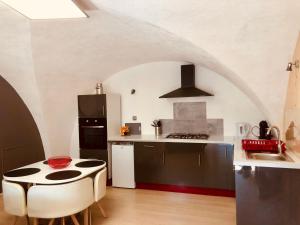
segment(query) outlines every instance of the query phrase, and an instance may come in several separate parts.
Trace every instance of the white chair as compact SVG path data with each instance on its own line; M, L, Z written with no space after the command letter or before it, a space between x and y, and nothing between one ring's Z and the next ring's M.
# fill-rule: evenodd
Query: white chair
M16 224L19 217L22 217L27 216L26 197L24 189L22 186L16 183L13 183L2 180L3 196L4 210L8 213L15 216L13 224L14 225ZM28 224L28 219L27 222Z
M38 218L50 219L49 225L53 225L55 218L62 218L61 224L65 225L65 217L70 216L72 220L75 225L79 225L79 224L74 214L75 214L84 210L84 224L87 225L88 223L88 207L93 204L94 200L93 191L93 180L90 178L86 178L81 180L65 184L53 185L42 185L32 186L29 190L27 199L28 216L34 218L34 225L38 225Z
M94 200L99 209L101 213L104 217L108 217L107 216L103 208L100 203L100 200L105 196L106 192L107 173L107 169L105 168L96 174L96 175L94 179Z

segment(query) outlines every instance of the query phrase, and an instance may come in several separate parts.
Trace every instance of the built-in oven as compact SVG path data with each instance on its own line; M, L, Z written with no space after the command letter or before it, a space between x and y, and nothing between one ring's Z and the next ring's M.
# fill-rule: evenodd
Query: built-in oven
M107 122L106 118L79 118L79 141L80 149L88 150L91 149L103 150L107 151Z

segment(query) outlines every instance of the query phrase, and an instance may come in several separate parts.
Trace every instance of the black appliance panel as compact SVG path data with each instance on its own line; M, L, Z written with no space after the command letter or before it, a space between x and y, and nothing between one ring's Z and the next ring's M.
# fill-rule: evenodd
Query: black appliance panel
M85 150L92 149L107 150L107 120L104 118L79 118L79 140L80 148Z
M79 117L82 118L106 118L106 95L104 94L100 94L102 95L79 95L78 98L78 109Z

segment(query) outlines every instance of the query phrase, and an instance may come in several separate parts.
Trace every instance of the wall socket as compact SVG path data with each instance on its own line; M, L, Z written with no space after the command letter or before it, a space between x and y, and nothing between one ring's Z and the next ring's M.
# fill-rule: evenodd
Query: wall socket
M135 121L137 120L137 116L135 114L133 117L132 115L132 120Z

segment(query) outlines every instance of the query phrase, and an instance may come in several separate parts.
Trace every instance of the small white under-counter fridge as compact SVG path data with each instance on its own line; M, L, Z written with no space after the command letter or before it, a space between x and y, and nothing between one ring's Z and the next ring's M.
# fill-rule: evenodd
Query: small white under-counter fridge
M134 169L134 147L133 143L125 142L116 142L112 143L112 186L114 187L129 188L135 188L136 186L135 182Z

